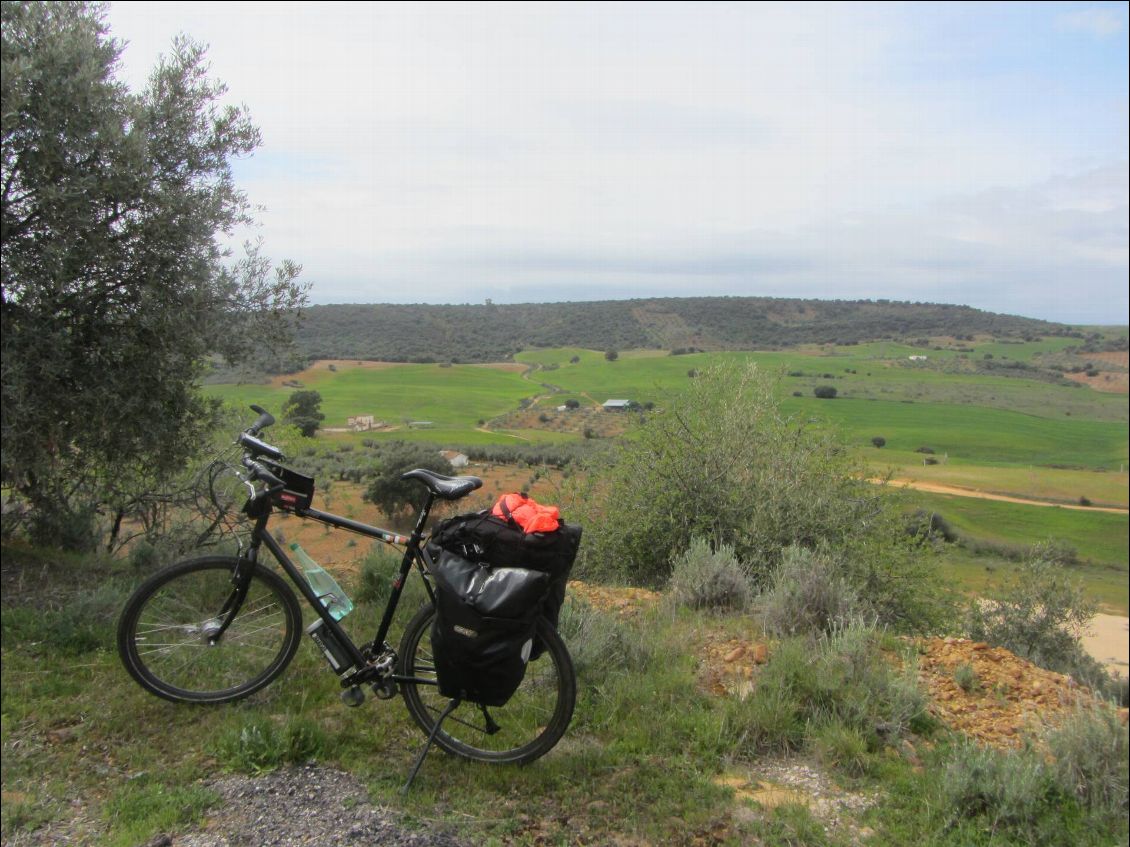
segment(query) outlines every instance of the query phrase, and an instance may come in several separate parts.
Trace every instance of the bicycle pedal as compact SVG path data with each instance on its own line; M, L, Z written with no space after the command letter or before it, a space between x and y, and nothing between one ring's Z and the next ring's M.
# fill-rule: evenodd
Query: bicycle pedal
M373 683L372 688L375 696L381 700L388 700L394 698L398 693L398 687L395 681L389 679Z
M365 699L365 695L362 689L355 685L342 691L341 696L342 701L346 706L355 707L362 705Z

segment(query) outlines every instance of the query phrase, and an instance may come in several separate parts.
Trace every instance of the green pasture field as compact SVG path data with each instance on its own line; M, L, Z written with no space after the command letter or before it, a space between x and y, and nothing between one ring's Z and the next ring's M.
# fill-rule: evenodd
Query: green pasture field
M515 408L521 400L537 392L538 387L522 379L519 373L483 366L396 365L384 368L369 368L340 365L333 371L322 364L295 376L305 389L318 391L322 396L322 411L326 416L324 427L345 427L349 416L370 414L393 425L400 425L405 421L430 421L438 427L474 429L480 419L487 419ZM286 386L244 384L240 385L209 385L204 388L206 394L242 405L257 402L278 415L287 399L297 389Z
M1094 599L1125 614L1130 602L1128 531L1128 515L1033 506L910 491L908 499L921 507L941 514L963 539L963 547L948 553L945 559L961 583L971 590L979 590L1000 566L1006 571L1014 565L1005 562L1040 542L1055 541L1067 544L1077 552L1081 563L1072 567Z
M812 397L787 397L783 404L784 410L837 426L852 446L866 446L875 435L885 438L889 449L896 451L916 451L920 446L936 450L936 455L990 464L1036 465L1118 470L1127 463L1129 430L1125 423L1071 419L1056 420L996 409L936 403L908 403L841 398L822 400Z
M557 386L566 393L585 395L598 404L609 398L660 401L665 393L685 386L689 371L703 369L715 362L730 360L754 360L770 374L781 376L781 391L788 396L797 390L810 397L815 385L832 384L843 398L862 398L982 406L1055 419L1067 417L1126 423L1129 415L1125 396L1099 393L1077 384L1058 384L1020 376L1000 376L975 373L957 362L957 354L947 350L941 353L893 343L877 343L843 347L780 352L720 352L671 356L662 351L624 351L615 362L606 361L602 353L574 348L556 348L522 351L514 360L540 368L529 375L532 380ZM909 355L931 355L927 362L910 362ZM1041 347L1036 343L1000 347ZM578 363L569 363L573 356L579 357Z
M923 465L924 455L913 452L871 448L859 451L877 476L890 475L894 478L962 487L989 493L1024 497L1030 499L1075 504L1084 496L1096 506L1128 507L1128 476L1126 472L1059 469L1035 466L1024 467L985 465L952 458L943 464Z

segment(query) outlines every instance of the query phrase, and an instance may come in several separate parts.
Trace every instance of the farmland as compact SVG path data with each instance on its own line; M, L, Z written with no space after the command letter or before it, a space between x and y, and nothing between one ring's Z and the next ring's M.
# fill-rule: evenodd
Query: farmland
M508 363L492 365L363 363L354 361L319 361L304 371L258 384L207 385L206 393L244 407L254 401L280 413L290 393L301 388L320 392L327 446L373 439L423 440L443 447L472 448L478 445L582 443L588 437L614 436L628 428L638 413L600 412L601 402L613 397L663 407L696 373L722 360L751 360L777 378L782 411L805 425L831 427L881 476L1066 504L1127 507L1128 404L1124 394L1104 393L1065 380L1045 366L1048 362L1072 362L1072 339L1055 337L1027 342L985 340L972 344L941 339L927 347L884 341L846 346L812 345L785 351L757 352L722 351L676 355L656 350L620 351L611 362L603 351L564 347L524 350ZM1007 556L1051 537L1074 547L1094 596L1110 608L1127 608L1127 515L1047 508L917 492L915 501L944 515L969 545L948 558L956 575L975 584L1008 571ZM371 414L385 426L362 434L345 430L348 417ZM836 387L835 400L817 399L812 390L821 384ZM985 372L984 361L1014 366ZM576 411L561 409L567 399L579 403ZM985 571L980 561L1005 565Z

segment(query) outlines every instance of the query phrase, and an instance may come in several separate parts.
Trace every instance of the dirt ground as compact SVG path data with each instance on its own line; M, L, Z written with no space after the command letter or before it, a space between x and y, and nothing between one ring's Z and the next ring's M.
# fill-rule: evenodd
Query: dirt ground
M1116 507L1087 506L1029 499L993 493L957 486L899 478L889 480L890 484L927 492L982 499L1046 507L1055 507L1067 509L1120 514L1127 514L1128 509ZM875 482L882 482L879 480L871 480Z
M964 639L948 638L909 639L917 646L919 679L930 695L930 710L942 723L981 742L999 747L1018 747L1026 735L1062 721L1080 706L1095 702L1089 690L1079 686L1071 677L1043 669L1001 648ZM772 643L756 635L736 637L708 625L697 632L693 642L700 658L699 682L702 689L711 695L745 697L756 687L759 669L772 653ZM661 595L638 589L618 589L570 582L569 593L628 619L659 602ZM1118 644L1100 640L1100 652L1119 647L1125 656L1127 619L1100 615L1105 619L1097 629ZM967 665L973 670L973 682L966 690L954 679L958 668ZM1121 661L1123 676L1126 663Z

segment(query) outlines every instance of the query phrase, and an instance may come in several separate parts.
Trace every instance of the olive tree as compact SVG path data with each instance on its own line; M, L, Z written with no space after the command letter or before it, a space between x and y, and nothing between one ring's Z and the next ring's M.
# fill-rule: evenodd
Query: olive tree
M778 382L751 364L727 362L706 369L680 393L664 400L659 410L590 466L568 508L581 515L586 540L580 569L591 575L662 586L671 572L672 564L697 538L731 548L759 589L771 584L787 548L819 550L835 567L844 584L861 594L882 621L907 629L921 629L941 619L949 609L921 551L907 539L896 491L867 482L867 473L834 433L783 413L777 400Z
M285 261L274 267L253 244L235 261L222 246L236 226L250 221L250 202L234 184L230 162L255 150L261 136L243 108L220 105L226 88L208 77L203 48L182 36L159 61L142 92L132 92L115 76L122 45L110 36L101 4L3 1L2 82L2 476L4 487L23 499L40 541L80 543L57 535L63 528L87 526L95 511L119 525L137 491L181 467L211 423L215 409L195 389L206 356L216 353L232 361L288 338L293 314L306 298L297 265Z

